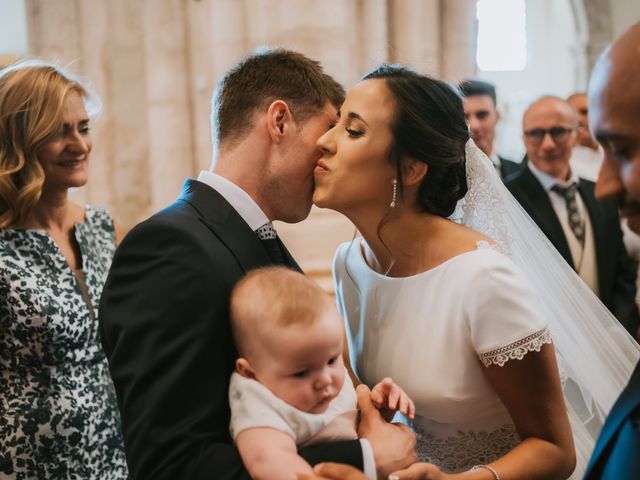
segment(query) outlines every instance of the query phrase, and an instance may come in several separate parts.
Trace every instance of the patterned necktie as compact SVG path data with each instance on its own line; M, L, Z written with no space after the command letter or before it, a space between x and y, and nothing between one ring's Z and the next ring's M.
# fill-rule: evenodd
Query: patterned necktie
M262 226L255 231L265 248L269 257L273 264L282 265L286 264L284 257L277 238L277 234L271 222L269 222Z
M556 184L552 188L553 191L564 197L566 204L569 225L575 236L582 246L584 246L585 226L577 205L576 194L578 185L576 183L572 183L568 186L564 186Z
M258 236L261 240L268 240L277 238L277 233L274 228L272 223L268 222L259 228L255 231Z

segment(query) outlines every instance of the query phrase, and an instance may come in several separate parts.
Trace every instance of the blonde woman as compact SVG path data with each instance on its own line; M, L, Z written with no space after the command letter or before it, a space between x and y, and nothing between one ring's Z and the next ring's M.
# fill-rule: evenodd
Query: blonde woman
M99 339L96 317L103 284L120 234L110 215L102 209L75 204L68 199L68 189L82 186L87 182L89 157L92 146L87 108L92 95L83 85L61 70L41 62L27 61L0 70L0 418L0 478L61 478L124 479L127 475L119 417L115 394Z

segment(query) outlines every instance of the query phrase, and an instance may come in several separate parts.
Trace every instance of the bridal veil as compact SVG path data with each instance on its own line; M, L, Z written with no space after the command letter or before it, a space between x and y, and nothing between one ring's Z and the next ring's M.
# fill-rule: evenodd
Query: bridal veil
M603 421L620 393L626 385L640 356L640 347L566 262L503 184L490 160L470 139L466 146L466 164L468 191L450 218L494 239L500 251L511 258L521 269L539 297L543 317L547 320L556 350L565 398L573 430L577 459L576 472L584 471Z

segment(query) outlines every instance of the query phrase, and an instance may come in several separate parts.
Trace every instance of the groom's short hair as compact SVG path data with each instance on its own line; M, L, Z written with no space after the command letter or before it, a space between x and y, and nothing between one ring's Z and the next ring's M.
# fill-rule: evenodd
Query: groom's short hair
M341 106L345 96L344 88L335 80L324 72L319 62L312 60L300 53L280 48L261 48L243 59L229 70L218 82L213 95L211 116L212 138L215 146L220 147L222 142L232 143L243 137L252 126L252 115L256 110L265 109L275 100L281 99L289 105L298 123L303 122L323 108L328 102L337 107Z
M241 356L246 356L257 344L261 343L261 334L270 331L274 328L284 328L295 325L304 327L310 325L331 309L336 310L334 301L319 285L302 273L283 267L266 267L251 271L237 283L231 294L230 307L231 325L236 346ZM339 312L335 311L337 317Z

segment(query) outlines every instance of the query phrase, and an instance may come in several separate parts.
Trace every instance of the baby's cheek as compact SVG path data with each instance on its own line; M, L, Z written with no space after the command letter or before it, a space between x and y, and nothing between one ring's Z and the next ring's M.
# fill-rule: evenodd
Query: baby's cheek
M345 372L344 368L338 368L334 378L334 384L337 391L339 392L342 388L344 384L345 378Z

